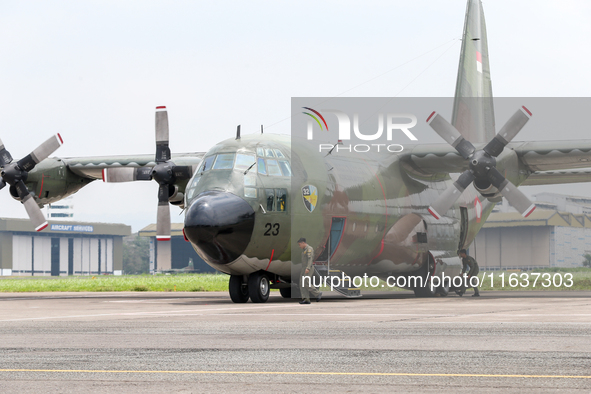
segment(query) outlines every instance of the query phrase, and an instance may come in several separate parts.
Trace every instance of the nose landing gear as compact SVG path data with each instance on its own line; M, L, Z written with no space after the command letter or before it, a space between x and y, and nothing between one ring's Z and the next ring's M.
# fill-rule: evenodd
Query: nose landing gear
M229 285L229 291L232 301L236 303L246 303L250 298L253 303L264 303L269 299L271 284L270 279L267 273L263 271L259 271L249 275L247 279L242 275L231 275Z

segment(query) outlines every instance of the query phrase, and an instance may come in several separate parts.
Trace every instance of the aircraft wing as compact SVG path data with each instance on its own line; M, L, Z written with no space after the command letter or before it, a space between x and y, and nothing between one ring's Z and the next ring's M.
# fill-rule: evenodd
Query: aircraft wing
M106 168L136 167L155 166L156 163L154 154L147 154L143 155L102 156L91 157L75 158L63 158L62 160L67 166L70 171L77 175L85 178L98 179L102 179L102 170ZM199 152L197 153L188 153L172 154L172 160L175 164L180 165L195 166L199 164L205 153Z
M591 182L591 167L586 169L578 170L552 171L537 171L531 174L522 185L540 185L557 184L576 183Z
M591 140L566 140L564 141L517 142L508 145L508 147L514 150L524 165L532 171L550 171L574 169L591 167Z
M591 182L591 140L567 140L563 141L513 142L508 144L507 148L513 150L525 167L531 171L531 176L522 184L527 185L560 184L565 183ZM445 144L425 144L410 147L402 153L400 158L406 169L416 174L425 176L446 173L461 173L468 168L467 161L462 158L452 146ZM480 148L475 144L476 149Z
M451 145L445 144L423 144L410 147L399 155L405 169L411 173L418 176L426 176L438 174L460 173L468 169L468 163Z

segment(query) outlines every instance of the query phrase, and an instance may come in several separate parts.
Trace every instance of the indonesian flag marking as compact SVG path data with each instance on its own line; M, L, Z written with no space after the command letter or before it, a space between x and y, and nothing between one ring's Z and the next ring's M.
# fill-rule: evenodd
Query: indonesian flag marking
M482 216L482 205L477 196L474 201L474 204L476 216L476 222L479 223L480 223Z
M481 73L483 72L482 59L481 53L477 51L476 52L476 61L477 71Z

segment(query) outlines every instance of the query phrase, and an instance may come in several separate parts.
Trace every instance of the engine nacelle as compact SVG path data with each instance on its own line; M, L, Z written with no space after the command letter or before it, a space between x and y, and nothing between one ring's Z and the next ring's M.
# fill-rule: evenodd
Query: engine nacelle
M173 186L169 188L169 203L176 206L181 206L179 207L184 208L184 193L180 192L177 185L173 185Z
M27 180L25 183L29 191L33 192L36 197L36 201L40 206L58 201L74 193L95 179L87 178L75 174L69 170L64 162L58 158L48 158L41 162L30 172ZM17 192L11 188L10 193L14 198Z
M483 183L477 182L479 181L474 181L474 186L477 191L484 197L488 198L490 200L498 197L502 197L500 193L497 188L493 186L490 182Z
M16 190L16 187L12 186L9 187L9 192L12 198L18 201L20 201L20 199Z

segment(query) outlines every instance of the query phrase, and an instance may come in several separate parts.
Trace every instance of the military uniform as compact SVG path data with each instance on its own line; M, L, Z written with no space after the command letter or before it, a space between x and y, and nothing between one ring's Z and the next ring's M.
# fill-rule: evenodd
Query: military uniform
M465 258L462 258L462 266L463 264L462 272L462 276L467 270L468 283L473 276L477 276L479 272L479 267L477 261L472 257L467 255ZM464 295L466 288L463 284L461 289L459 295ZM479 295L479 290L477 286L473 287L475 295Z
M313 264L314 252L313 248L308 244L302 251L302 266L300 274L300 286L302 299L306 301L310 301L310 295L314 298L320 297L321 293L312 285L315 272ZM310 283L307 278L304 285L303 276L310 277ZM309 271L306 275L306 270L307 268Z

